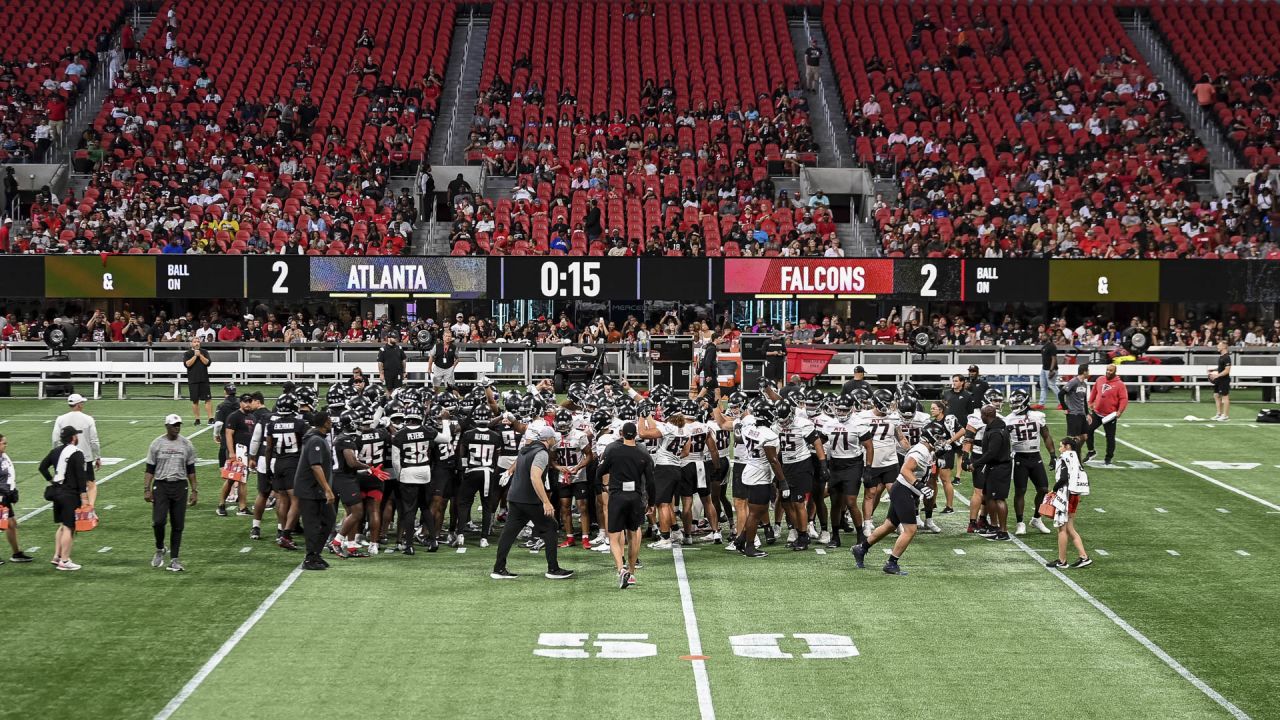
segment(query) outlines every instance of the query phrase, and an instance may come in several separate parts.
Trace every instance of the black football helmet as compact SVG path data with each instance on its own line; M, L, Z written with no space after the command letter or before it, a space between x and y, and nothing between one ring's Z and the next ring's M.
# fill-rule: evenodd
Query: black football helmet
M757 397L747 406L751 416L756 418L757 422L768 425L774 421L776 412L774 404L765 398L761 397Z
M1024 388L1017 388L1010 393L1008 400L1012 411L1019 414L1025 413L1029 410L1031 402L1030 394Z
M279 415L296 415L298 412L298 403L296 397L291 394L283 394L277 399L274 412Z
M842 394L834 400L832 408L832 413L835 418L842 422L847 421L852 415L855 409L854 399L849 394Z
M559 409L554 416L553 428L558 432L563 433L567 433L572 430L573 424L573 413L566 409Z
M857 388L852 391L852 399L857 410L869 410L872 408L871 395L868 391L862 388Z
M590 416L590 422L594 430L597 435L601 434L613 423L613 418L611 414L604 410L596 410Z
M881 388L874 391L871 396L871 404L874 410L886 414L892 411L894 406L894 395L889 389Z
M952 435L942 423L934 421L927 424L921 431L921 439L936 448L945 442Z
M791 401L785 398L773 404L773 412L775 421L782 425L790 425L795 419L796 405Z
M1002 392L997 389L993 388L986 392L983 399L985 404L995 406L997 412L1000 410L1004 402L1004 396Z

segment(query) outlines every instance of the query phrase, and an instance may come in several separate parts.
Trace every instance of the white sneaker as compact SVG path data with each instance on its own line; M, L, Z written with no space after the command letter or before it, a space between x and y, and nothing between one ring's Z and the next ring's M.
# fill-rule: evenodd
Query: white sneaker
M590 541L590 545L598 545L608 542L608 537L601 530L595 538Z
M706 539L709 543L716 544L721 544L723 540L721 533L717 530L708 535Z
M75 571L80 570L82 566L71 561L72 560L63 559L57 564L56 569L60 571Z
M485 538L481 538L479 542L479 546L482 548L487 548L489 545L489 541Z
M672 530L669 535L669 538L672 545L683 544L683 533L678 530Z
M1213 421L1220 421L1222 417L1221 414L1216 414L1210 418Z
M874 522L870 520L864 520L863 529L864 535L869 537L875 530L876 526Z
M517 537L521 540L528 539L532 534L532 526L527 524L524 528L522 528Z
M606 541L607 542L602 543L591 548L591 550L604 554L611 553L611 547L610 543Z
M928 518L925 522L924 526L928 533L939 534L942 532L942 528L932 518Z
M1231 419L1227 416L1223 415L1224 416L1220 416L1216 419L1220 422L1226 422L1230 420Z
M369 555L374 556L379 555L379 547L377 543L370 543L368 546L368 551Z
M733 551L738 549L736 543L726 543L723 548L727 551Z
M782 526L776 523L772 526L773 532L775 537L780 536L782 532Z
M671 539L661 539L648 545L649 549L660 550L671 550L673 546Z
M463 547L465 544L465 537L463 533L458 533L456 537L456 543L455 547Z
M818 544L824 545L828 544L831 540L831 532L824 530L819 534L818 539Z
M811 521L808 526L808 533L810 537L817 537L819 534L816 528L816 525Z
M789 531L787 538L787 543L795 543L798 537L797 531L794 528Z
M684 545L689 546L693 545L693 536L681 534L681 543Z
M1018 522L1015 531L1015 535L1021 536L1026 534L1026 524L1023 522Z
M1043 521L1038 517L1031 521L1030 525L1033 528L1044 534L1048 534L1052 531L1043 523Z
M762 543L759 535L757 534L754 539L754 546L756 549L760 548Z

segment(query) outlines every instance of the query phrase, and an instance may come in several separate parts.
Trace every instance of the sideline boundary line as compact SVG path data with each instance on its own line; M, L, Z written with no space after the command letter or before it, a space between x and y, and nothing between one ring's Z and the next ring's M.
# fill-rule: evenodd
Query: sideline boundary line
M703 653L693 604L691 591L686 570L681 546L677 545L673 547L673 555L690 655L694 657L692 663L701 720L714 720L715 716L705 659L700 659ZM155 720L164 720L162 717Z
M1175 672L1228 712L1237 720L1253 720L1250 716L1198 677L1141 632L1135 628L1110 608L1061 571L1045 567L1043 559L1017 536L1010 534L1011 541L1040 566L1058 578L1080 597L1085 600ZM970 506L969 499L957 493L955 497L966 505Z
M1161 462L1229 491L1260 504L1274 511L1280 511L1280 505L1276 504L1190 468L1160 456L1123 439L1115 438L1117 442L1131 449L1144 454L1159 462Z
M144 458L133 462L115 471L103 478L96 481L96 485L100 486L134 468L145 463L145 455ZM47 503L29 512L18 519L19 524L23 523L30 519L35 517L52 508L52 503ZM212 429L213 426L208 425L190 435L184 436L188 439L194 438Z
M156 720L168 720L200 686L276 602L294 583L301 576L303 569L299 564L255 610L199 669L195 674L163 708L154 716Z

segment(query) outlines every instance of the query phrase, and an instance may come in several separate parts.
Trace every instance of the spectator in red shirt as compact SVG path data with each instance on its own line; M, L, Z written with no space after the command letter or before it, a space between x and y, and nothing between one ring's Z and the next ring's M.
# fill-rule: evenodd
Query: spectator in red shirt
M1085 459L1086 463L1095 456L1094 447L1094 433L1099 426L1104 428L1106 440L1106 450L1103 464L1112 465L1116 441L1116 429L1128 403L1127 388L1123 382L1117 375L1117 365L1111 364L1106 367L1105 375L1096 381L1089 395L1088 402L1091 413L1091 420L1088 436L1088 453Z
M873 332L879 344L892 344L896 342L897 338L897 327L885 319L879 319Z
M124 342L124 332L125 322L121 313L116 313L113 320L109 325L109 333L112 342Z
M60 96L54 96L46 102L46 113L49 120L51 128L51 137L54 142L58 142L61 140L67 114L67 102Z
M10 235L13 222L11 218L5 218L2 224L0 224L0 253L8 253L10 249Z
M243 335L238 323L233 320L224 325L217 333L217 340L220 342L238 342L242 339Z

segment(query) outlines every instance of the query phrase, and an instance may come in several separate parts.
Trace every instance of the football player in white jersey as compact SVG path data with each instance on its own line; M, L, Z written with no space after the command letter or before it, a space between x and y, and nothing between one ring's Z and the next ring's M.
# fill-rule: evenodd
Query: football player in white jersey
M590 549L590 534L589 530L590 516L587 504L590 496L590 486L585 471L593 455L589 437L574 427L574 417L571 411L563 408L556 413L553 426L558 434L558 439L550 466L559 481L558 492L562 526L566 537L559 547L564 548L572 547L576 543L572 526L572 506L575 501L578 509L584 549Z
M592 414L594 429L592 440L592 451L594 458L598 461L609 446L621 440L620 428L615 432L614 428L615 416L602 408ZM590 542L590 549L604 553L610 553L608 522L608 493L597 477L592 477L590 481L597 492L596 499L600 521L600 531L597 537Z
M872 394L871 401L872 409L863 416L871 430L874 452L871 461L864 470L864 485L866 492L863 501L863 533L868 536L876 527L873 515L882 495L898 476L898 463L897 448L907 444L902 431L900 419L894 410L894 399L892 391L882 388Z
M652 453L655 461L653 502L657 508L657 518L661 536L656 542L650 544L650 549L669 550L673 544L681 542L679 530L672 530L675 523L673 502L682 479L683 461L691 449L690 439L684 428L687 420L679 406L673 406L665 421L655 421L651 404L645 404L637 423L640 438L656 441L656 450Z
M809 533L808 504L813 490L815 474L812 457L816 454L824 471L826 467L826 457L821 438L812 422L806 417L797 417L795 405L785 400L775 404L777 419L774 428L779 437L779 454L790 493L790 501L782 503L792 527L787 544L793 551L807 550L811 540Z
M713 408L712 422L718 427L717 442L723 448L728 448L727 469L721 472L722 493L724 480L728 479L732 486L732 511L727 503L721 505L725 515L732 529L726 549L735 549L734 541L742 532L748 513L745 488L742 484L742 478L745 468L744 457L739 450L741 446L740 430L756 421L747 414L747 398L740 391L730 395L723 410L718 406Z
M923 429L933 421L941 422L942 416L934 414L938 411L931 404L931 412L927 413L921 410L918 398L913 390L901 391L897 399L897 411L902 422L902 429L909 446L900 449L899 464L905 461L905 452L919 443ZM936 534L941 532L941 528L932 518L936 503L936 497L931 497L922 504L925 513L923 521L916 524L927 532ZM936 473L931 473L927 479L936 492Z
M858 540L863 538L862 512L858 500L859 491L862 486L865 460L874 456L874 449L871 439L871 428L854 410L854 399L847 395L842 395L834 401L831 416L823 416L818 428L824 439L824 446L828 459L829 476L828 489L831 500L831 537L827 545L828 549L841 547L839 530L844 511L848 509L853 518Z
M815 475L814 488L811 494L807 509L809 520L809 533L811 538L816 537L819 544L827 544L831 538L831 521L828 515L826 500L828 496L828 483L830 479L829 467L821 464L816 453L812 457ZM805 393L806 416L818 429L830 418L829 411L833 398L814 387ZM823 449L827 459L831 456L823 438Z
M1004 419L1009 429L1014 453L1014 485L1015 493L1014 506L1017 524L1015 531L1016 536L1025 534L1024 511L1025 496L1029 478L1035 489L1033 509L1037 508L1049 488L1047 472L1038 448L1041 443L1048 449L1051 463L1056 461L1055 446L1043 412L1030 409L1031 397L1026 390L1020 388L1010 393L1009 404L1012 412ZM1043 523L1038 514L1033 512L1031 527L1047 535L1050 531Z
M940 424L932 423L921 432L921 441L909 450L890 491L890 507L886 521L872 531L865 540L853 546L851 550L858 568L864 568L865 557L871 547L896 529L901 531L883 569L886 574L905 575L906 571L900 567L899 561L915 535L919 501L933 496L933 491L927 477L932 473L935 460L935 447L946 440L946 430Z
M681 498L684 528L683 543L688 545L693 543L693 495L697 495L702 502L704 513L711 529L704 541L718 543L723 542L719 533L718 517L712 498L712 480L715 468L719 466L721 460L716 439L716 428L702 419L702 411L693 400L683 402L683 413L688 418L684 430L690 442L690 453L685 457L679 491Z
M747 502L747 512L740 514L746 518L739 521L741 531L735 539L736 548L745 557L762 558L768 555L755 546L756 527L768 521L768 504L772 500L775 485L779 488L781 500L790 501L790 492L778 454L779 438L771 427L775 412L768 402L759 398L752 402L750 412L753 419L743 418L735 423L734 431L740 441L735 448L735 458L740 456L744 465L742 484Z

